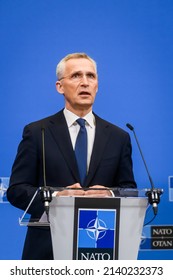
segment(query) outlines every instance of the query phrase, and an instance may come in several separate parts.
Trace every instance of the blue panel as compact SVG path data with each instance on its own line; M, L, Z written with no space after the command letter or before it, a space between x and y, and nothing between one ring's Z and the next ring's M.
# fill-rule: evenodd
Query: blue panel
M80 210L79 209L78 234L78 248L114 248L115 244L116 221L116 210L99 210L84 209Z
M56 64L67 53L82 51L86 52L98 62L99 82L99 90L93 110L102 117L126 129L126 123L130 122L135 128L156 187L163 188L164 192L159 207L159 212L152 225L172 225L173 202L172 183L168 187L168 176L173 176L173 127L172 123L173 117L173 78L173 1L147 0L143 1L135 0L102 0L98 1L90 0L71 0L62 1L58 0L32 0L28 1L14 0L0 0L0 26L1 50L0 54L1 68L0 82L1 86L1 118L0 125L1 135L0 158L0 177L9 177L19 141L21 140L23 126L28 123L54 113L61 109L64 105L63 97L56 92L55 87L56 78L55 73ZM5 242L1 242L0 259L20 259L26 229L19 227L18 221L21 211L6 203L0 203L1 223L0 239ZM135 142L132 135L134 171L136 180L139 188L150 187L148 179ZM157 252L153 251L139 251L139 259L172 259L172 251ZM153 213L149 210L146 217L146 222L153 218Z

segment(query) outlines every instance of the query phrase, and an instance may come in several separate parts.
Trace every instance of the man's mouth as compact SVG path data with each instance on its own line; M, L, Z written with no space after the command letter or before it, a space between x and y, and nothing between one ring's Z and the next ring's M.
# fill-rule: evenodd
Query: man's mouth
M89 92L83 91L78 94L81 96L90 96L91 94Z

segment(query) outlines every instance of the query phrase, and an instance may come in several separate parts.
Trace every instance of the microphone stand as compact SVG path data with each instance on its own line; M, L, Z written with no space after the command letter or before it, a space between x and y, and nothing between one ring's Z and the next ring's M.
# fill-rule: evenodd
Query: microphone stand
M148 203L152 205L154 214L156 216L158 212L158 205L160 201L160 196L163 192L163 190L161 189L156 189L154 186L154 184L149 172L147 165L142 152L138 139L135 132L134 128L131 124L127 123L126 126L132 131L133 131L134 136L142 158L145 168L147 172L151 187L151 189L149 189L146 191L146 195L148 198Z
M160 201L160 195L163 194L163 190L154 188L154 190L152 187L150 190L149 188L146 192L146 196L148 196L148 201L153 207L153 211L155 216L157 215L158 211L158 205Z
M41 130L42 134L42 155L43 171L43 176L44 186L40 187L40 193L41 199L44 205L45 212L47 216L47 220L49 223L49 204L52 200L52 194L51 189L46 183L46 172L45 155L45 130L43 126Z

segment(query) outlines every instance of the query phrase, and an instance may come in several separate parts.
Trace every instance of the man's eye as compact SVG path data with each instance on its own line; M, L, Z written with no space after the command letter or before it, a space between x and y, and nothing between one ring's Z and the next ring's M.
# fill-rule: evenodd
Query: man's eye
M78 73L74 73L71 77L72 79L76 78L80 78L81 75Z
M89 73L87 76L90 78L94 79L95 77L96 76L92 73Z

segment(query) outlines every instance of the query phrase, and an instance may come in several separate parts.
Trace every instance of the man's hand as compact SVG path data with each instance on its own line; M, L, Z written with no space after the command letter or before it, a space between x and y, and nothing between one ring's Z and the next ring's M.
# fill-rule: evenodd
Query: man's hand
M62 191L58 191L56 194L56 196L83 196L85 195L85 191L84 191L79 183L75 183L75 184L68 186L63 190Z
M75 184L68 186L63 190L56 193L56 196L77 196L94 197L111 197L112 195L111 191L109 190L110 189L101 185L96 185L89 187L85 192L79 183L75 183Z
M89 187L89 189L87 191L86 190L84 195L88 197L108 197L112 196L112 194L110 190L108 190L110 189L101 185L95 185L91 187Z

